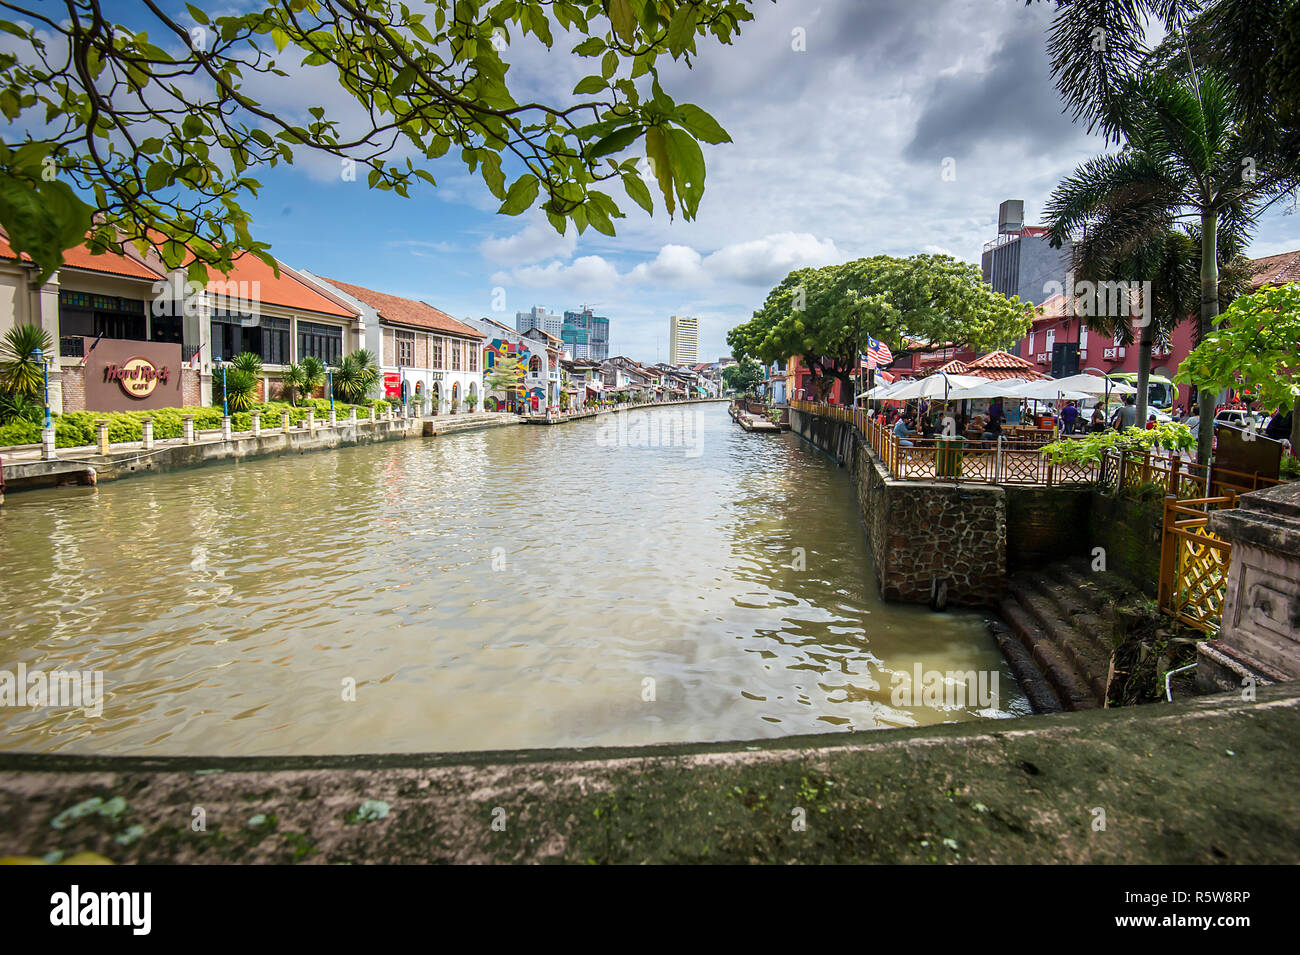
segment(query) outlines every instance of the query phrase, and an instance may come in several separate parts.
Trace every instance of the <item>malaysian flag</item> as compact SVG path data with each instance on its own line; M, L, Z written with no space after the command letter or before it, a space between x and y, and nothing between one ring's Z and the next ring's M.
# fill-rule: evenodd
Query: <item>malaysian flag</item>
M885 343L868 336L868 345L866 353L861 356L861 365L865 368L888 365L893 359L892 352Z

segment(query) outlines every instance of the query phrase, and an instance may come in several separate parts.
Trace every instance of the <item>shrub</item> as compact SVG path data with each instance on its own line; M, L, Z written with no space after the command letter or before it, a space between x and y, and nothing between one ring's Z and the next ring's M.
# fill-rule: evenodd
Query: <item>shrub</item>
M39 443L41 439L41 428L27 419L18 419L0 427L0 447Z

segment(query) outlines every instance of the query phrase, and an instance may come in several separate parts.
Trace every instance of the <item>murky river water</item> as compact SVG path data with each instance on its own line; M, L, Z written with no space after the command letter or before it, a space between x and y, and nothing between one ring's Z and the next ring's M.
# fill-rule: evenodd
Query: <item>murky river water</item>
M648 411L620 436L610 417L555 427L520 427L225 465L72 489L11 494L0 513L0 673L102 670L105 702L98 718L76 708L0 706L0 748L12 751L222 755L432 751L733 739L921 724L1029 712L979 616L883 604L876 594L852 490L844 472L795 436L746 435L715 405ZM996 706L893 706L893 671L913 672L918 661L925 670L997 672L1000 696ZM689 415L681 447L647 447L666 416Z

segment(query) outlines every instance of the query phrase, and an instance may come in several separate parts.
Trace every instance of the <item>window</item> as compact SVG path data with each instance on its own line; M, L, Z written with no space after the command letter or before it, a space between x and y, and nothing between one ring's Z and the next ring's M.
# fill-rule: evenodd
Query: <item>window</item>
M462 343L457 340L449 340L448 344L451 352L451 370L461 370L462 348Z
M467 344L468 364L468 371L475 372L479 371L478 360L478 346L472 342Z
M259 356L264 363L282 365L290 362L289 346L290 324L288 319L253 316L218 312L211 317L211 357L228 360L243 352L250 352Z
M437 369L444 369L444 340L440 337L432 337L433 351L432 368Z
M328 365L342 358L342 327L298 321L298 361L312 355Z
M141 301L61 289L59 300L60 336L81 336L142 341L146 339L145 302Z
M415 364L414 357L415 334L413 332L395 331L395 351L398 365L411 367Z

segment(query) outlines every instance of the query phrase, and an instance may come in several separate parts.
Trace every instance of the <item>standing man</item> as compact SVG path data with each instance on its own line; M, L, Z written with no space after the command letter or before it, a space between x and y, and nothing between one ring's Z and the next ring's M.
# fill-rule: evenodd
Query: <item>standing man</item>
M1067 401L1067 402L1061 413L1064 434L1071 435L1076 432L1079 410L1074 401Z
M1136 427L1137 413L1134 395L1126 395L1122 406L1116 411L1112 419L1111 424L1114 429L1121 432L1130 427Z

